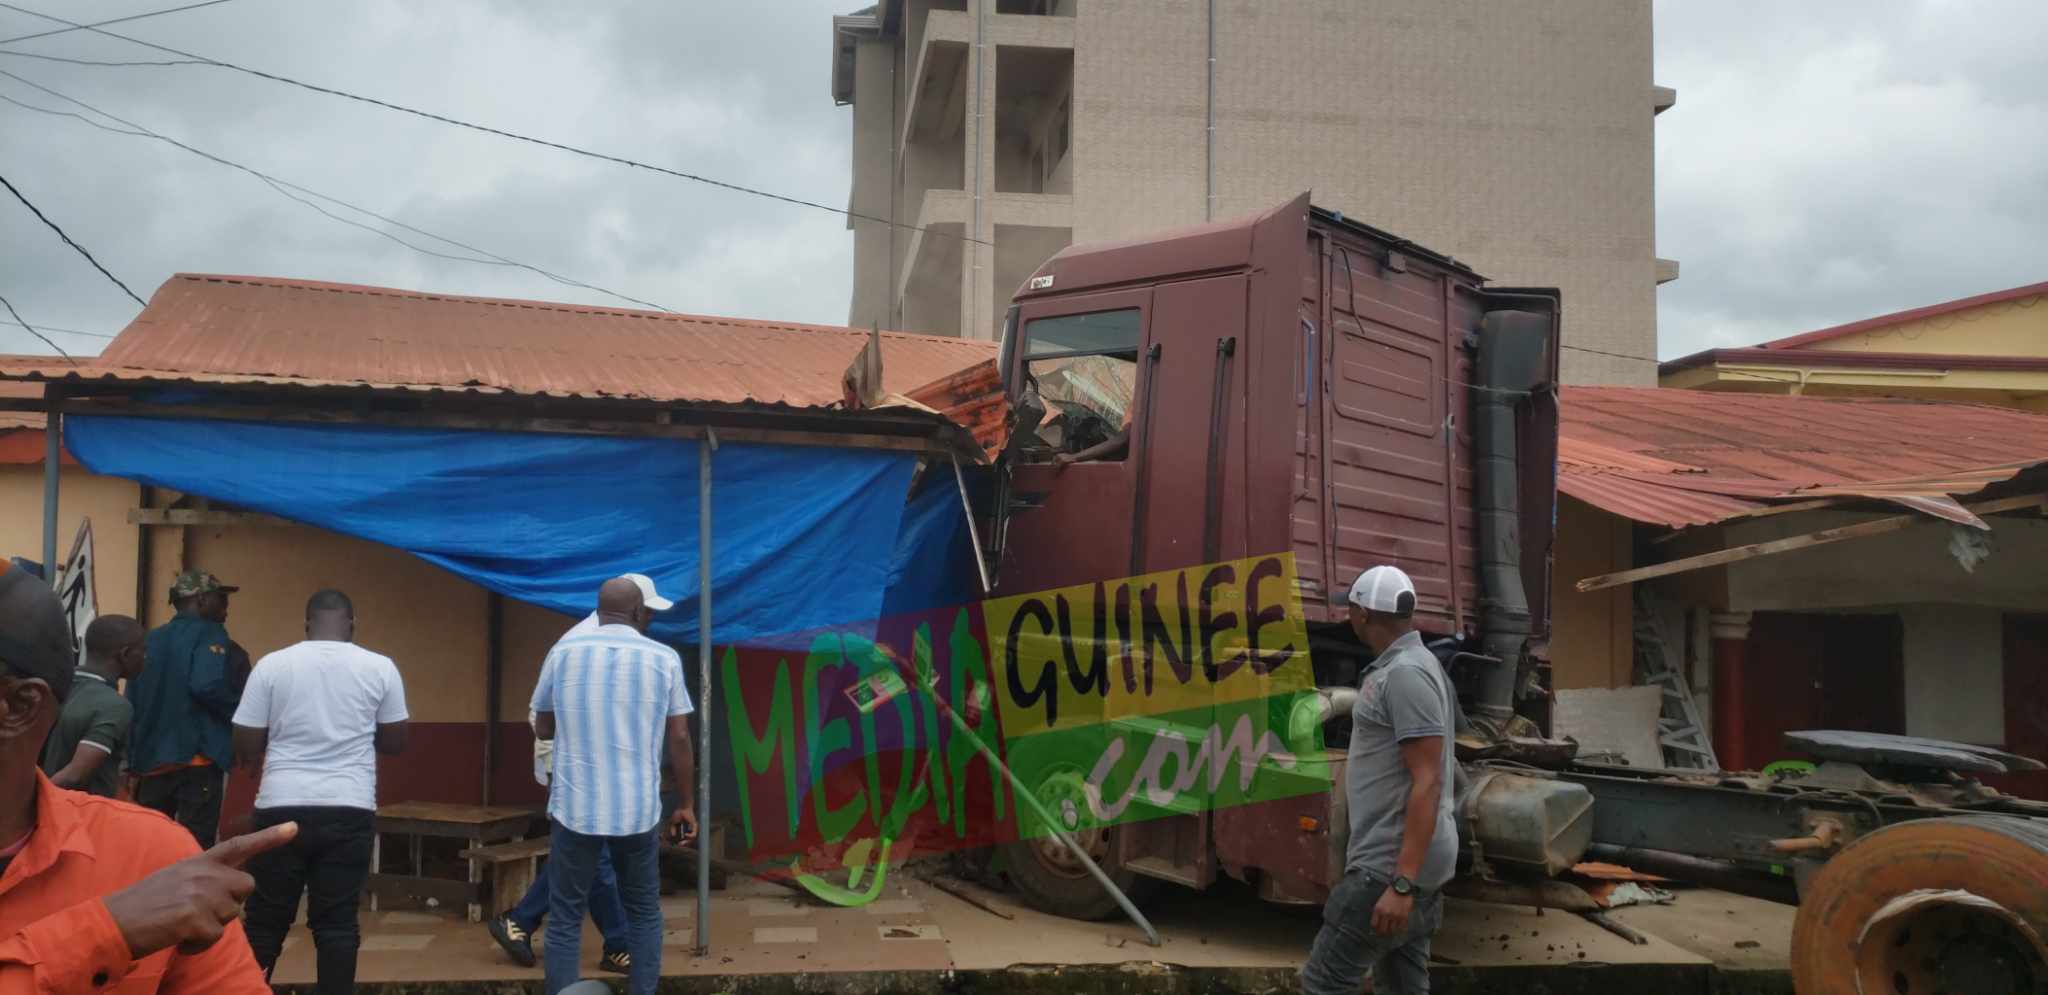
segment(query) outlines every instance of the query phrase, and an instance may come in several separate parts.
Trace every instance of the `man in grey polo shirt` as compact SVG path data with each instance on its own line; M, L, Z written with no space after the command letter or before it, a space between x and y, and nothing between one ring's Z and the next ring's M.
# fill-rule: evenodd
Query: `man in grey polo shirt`
M1304 995L1357 995L1369 970L1380 995L1407 995L1429 992L1427 962L1431 937L1441 922L1441 887L1454 874L1457 850L1451 795L1453 752L1450 743L1455 706L1451 684L1413 626L1415 595L1411 580L1395 566L1376 566L1360 574L1349 591L1349 624L1363 644L1379 655L1364 673L1353 717L1344 788L1349 806L1350 832L1345 876L1331 892L1324 911L1324 922L1300 975Z

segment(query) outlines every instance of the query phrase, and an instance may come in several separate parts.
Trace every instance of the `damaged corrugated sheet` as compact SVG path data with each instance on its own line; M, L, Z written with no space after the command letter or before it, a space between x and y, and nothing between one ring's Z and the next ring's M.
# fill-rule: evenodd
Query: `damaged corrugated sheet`
M1007 411L995 359L992 358L909 391L909 398L936 410L954 422L968 429L991 457L1001 448Z
M1955 500L2048 461L2048 417L1990 406L1895 399L1805 397L1645 388L1567 387L1561 391L1560 491L1631 520L1677 528L1707 524L1758 512L1778 503L1816 499L1885 500L1952 521L1983 525Z
M840 378L870 333L859 329L452 295L277 278L181 274L164 282L145 309L100 356L74 367L52 357L0 363L0 373L35 377L345 386L684 402L828 407L844 400ZM992 357L995 344L884 331L884 390L899 393Z

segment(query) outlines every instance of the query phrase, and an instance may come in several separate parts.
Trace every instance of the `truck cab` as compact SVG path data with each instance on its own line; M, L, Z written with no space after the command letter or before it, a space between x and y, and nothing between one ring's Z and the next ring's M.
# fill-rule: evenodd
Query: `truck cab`
M1417 584L1419 627L1469 664L1466 709L1497 735L1537 731L1525 715L1541 681L1554 501L1558 300L1555 291L1496 290L1455 260L1310 204L1306 194L1255 217L1171 231L1138 241L1069 247L1051 259L1021 286L1007 315L997 368L1011 415L989 535L997 597L1287 553L1319 687L1352 689L1367 658L1347 627L1344 595L1353 577L1375 563L1399 565ZM1089 832L1088 844L1124 875L1206 888L1221 872L1253 882L1272 900L1318 902L1341 872L1346 822L1341 791L1195 812L1173 812ZM1055 843L1013 844L1012 877L1031 858L1018 885L1039 904L1078 915L1112 912ZM1319 722L1296 747L1341 779L1343 732L1324 739ZM1485 384L1491 343L1517 357L1511 383ZM1077 880L1078 910L1029 879L1058 872Z

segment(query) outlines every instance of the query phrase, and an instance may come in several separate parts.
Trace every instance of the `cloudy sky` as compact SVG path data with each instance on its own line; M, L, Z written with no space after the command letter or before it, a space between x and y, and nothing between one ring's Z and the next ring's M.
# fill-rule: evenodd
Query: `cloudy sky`
M1911 306L2048 278L2048 5L2037 0L1657 0L1656 80L1679 90L1680 104L1658 121L1659 254L1682 261L1684 278L1661 289L1661 355L1754 341ZM838 206L846 202L848 114L829 99L829 18L854 0L577 5L525 0L380 1L317 5L240 0L111 29L191 52L610 153ZM845 317L852 241L840 217L456 129L202 65L95 67L0 55L0 69L201 150L503 258L679 310L837 323ZM323 216L245 174L152 139L115 134L0 100L0 172L144 298L174 271L258 273L470 293L618 304L616 297L554 282L526 268L437 258ZM132 318L138 307L0 191L0 293L71 352L91 353ZM79 31L6 48L91 60L164 60L173 56ZM176 4L176 0L22 0L21 5L94 21ZM47 110L86 111L25 83L0 75L0 96ZM473 254L321 201L323 209L449 255ZM0 8L0 39L59 26ZM0 351L45 351L20 329L0 323Z

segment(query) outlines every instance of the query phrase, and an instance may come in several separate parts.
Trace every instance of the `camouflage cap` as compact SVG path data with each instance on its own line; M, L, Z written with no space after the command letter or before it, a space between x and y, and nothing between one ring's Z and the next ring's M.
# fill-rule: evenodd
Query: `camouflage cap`
M238 591L239 587L223 585L212 573L202 570L190 570L179 575L170 588L170 597L173 601L184 598L210 592L232 593Z

